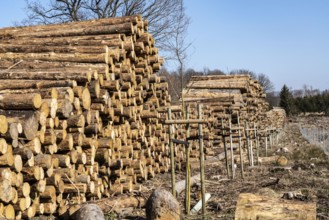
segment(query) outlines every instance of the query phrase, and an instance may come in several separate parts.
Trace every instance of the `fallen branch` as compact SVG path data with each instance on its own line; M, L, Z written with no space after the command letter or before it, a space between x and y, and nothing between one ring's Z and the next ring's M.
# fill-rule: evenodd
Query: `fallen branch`
M182 181L178 181L175 185L176 195L178 195L183 191L185 190L186 186L186 180L180 180ZM193 186L200 182L200 174L198 174L196 175L191 177L190 182L190 186Z

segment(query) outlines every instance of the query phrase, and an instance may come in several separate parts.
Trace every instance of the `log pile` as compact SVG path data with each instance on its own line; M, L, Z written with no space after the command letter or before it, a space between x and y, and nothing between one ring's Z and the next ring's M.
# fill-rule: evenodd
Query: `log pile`
M66 212L69 204L81 203L87 200L115 195L140 189L138 182L153 177L158 173L167 171L170 167L166 132L160 121L160 107L168 106L170 102L167 82L155 74L163 62L159 56L152 37L147 31L148 23L139 16L125 17L52 25L0 29L0 166L1 182L0 215L13 219L29 218L41 214L46 215L56 213L60 215Z
M257 81L252 79L249 75L213 75L209 76L192 76L190 81L183 92L184 96L184 101L188 103L198 101L211 106L219 117L223 114L231 114L234 112L238 112L240 116L240 120L242 124L246 120L250 122L257 121L262 119L262 113L267 112L268 104L264 98L266 96L261 86Z
M258 157L260 143L260 131L265 130L269 128L276 129L275 123L281 124L282 120L277 121L269 120L269 115L273 114L267 112L269 106L265 99L266 95L258 81L254 80L248 75L212 75L208 76L192 76L190 81L183 92L183 101L187 104L195 102L205 103L211 111L210 117L217 123L212 123L208 129L212 135L212 150L218 154L224 151L226 160L226 168L232 170L237 162L243 160L242 150L242 146L246 146L247 155L250 165L254 166L253 157ZM234 153L236 149L240 149L239 154ZM243 169L243 162L241 162L241 173ZM277 110L271 110L276 114ZM232 177L236 174L232 171Z
M284 126L286 117L286 113L285 110L279 107L274 107L274 108L267 112L266 113L266 119L268 124L267 127L271 126L275 128L276 129L282 129Z
M257 81L252 79L249 75L212 75L210 76L192 76L190 81L183 92L184 96L184 102L189 103L197 101L207 104L212 110L212 117L216 118L219 122L217 128L215 125L215 134L219 136L223 135L223 130L227 130L229 126L229 118L235 127L240 126L244 126L245 122L251 123L260 121L264 118L263 114L267 111L268 104L265 100L265 94L261 86ZM239 126L238 122L237 118L239 118Z

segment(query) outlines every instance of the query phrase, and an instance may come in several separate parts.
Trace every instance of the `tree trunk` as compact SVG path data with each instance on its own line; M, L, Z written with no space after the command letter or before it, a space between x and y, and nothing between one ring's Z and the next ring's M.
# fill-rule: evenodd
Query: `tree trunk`
M312 202L312 203L290 200L286 200L284 199L246 193L241 193L239 196L236 209L235 216L235 220L256 219L289 219L312 220L316 220L316 203Z

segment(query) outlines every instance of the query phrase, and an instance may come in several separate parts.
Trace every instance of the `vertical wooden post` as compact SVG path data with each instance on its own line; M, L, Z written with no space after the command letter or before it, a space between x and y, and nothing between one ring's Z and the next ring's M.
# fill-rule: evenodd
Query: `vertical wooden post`
M256 159L257 157L256 162L258 166L259 164L258 165L259 157L259 138L257 130L257 126L255 122L254 125L254 135L255 139L256 151Z
M272 148L272 131L270 131L269 139L270 145L271 150Z
M185 206L186 214L189 215L190 213L190 178L191 174L190 165L190 148L188 143L186 146L186 185L185 190L186 188L185 195ZM186 124L186 142L187 140L187 143L190 136L190 123ZM186 109L186 118L188 121L189 117L189 107L187 104Z
M203 126L200 122L199 127L199 138L200 156L200 164L201 184L202 202L202 209L203 219L205 216L206 211L206 207L205 188L205 177L204 162L204 158L203 133ZM198 104L198 113L199 119L202 119L202 104Z
M247 149L249 164L250 167L251 165L251 160L250 147L250 143L249 130L247 121L245 121L245 131L247 139Z
M171 158L171 174L172 192L173 196L176 198L175 181L175 161L174 148L172 140L173 139L172 128L173 125L171 123L169 126L169 143ZM171 120L171 108L168 108L168 120Z
M241 177L243 180L244 176L244 172L243 161L242 150L241 141L241 137L240 124L239 115L238 113L238 118L237 118L239 130L238 131L238 142L240 155L240 159L241 173Z
M231 178L234 179L235 177L235 173L234 158L233 146L232 129L231 130L232 126L232 113L229 118L229 125L230 131L229 129L230 135L229 133L230 141L230 146L231 162Z
M250 138L250 155L251 165L249 166L253 167L254 165L254 160L253 145L253 138Z
M229 172L229 167L228 163L227 150L225 135L224 124L223 118L221 119L222 129L222 133L224 148L225 162L227 175L228 179L230 177Z
M269 135L270 141L270 148L271 150L273 145L272 134L273 134L272 130L272 126L269 128L271 128L270 131L270 137Z
M264 132L266 132L265 135L265 155L267 158L268 154L268 141L267 130Z

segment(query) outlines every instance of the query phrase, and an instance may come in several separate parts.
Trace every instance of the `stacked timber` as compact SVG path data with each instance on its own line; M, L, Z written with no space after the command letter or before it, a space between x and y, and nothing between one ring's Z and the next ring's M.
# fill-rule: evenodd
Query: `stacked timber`
M285 123L286 117L286 113L284 109L279 107L274 107L274 108L267 112L266 111L266 116L267 122L269 125L267 126L271 126L276 129L283 129Z
M215 130L215 134L218 136L222 136L224 130L228 130L230 118L231 118L231 122L235 127L242 126L247 122L252 124L263 120L263 115L267 110L268 104L265 100L265 94L261 86L257 81L252 79L249 75L213 75L209 76L192 76L190 81L183 92L184 96L184 102L189 103L197 101L211 106L213 114L213 117L217 118L220 122Z
M168 86L164 79L156 75L163 61L159 56L152 37L147 31L147 21L143 21L140 16L125 17L52 25L0 29L0 166L1 180L0 187L2 194L0 201L0 215L9 218L28 218L41 214L46 215L56 213L60 215L67 211L68 205L140 189L139 182L153 177L158 173L167 171L170 165L166 131L163 127L158 109L169 105Z
M233 178L235 174L233 168L238 161L240 161L240 166L242 171L243 161L244 156L242 150L244 147L246 149L248 158L251 166L255 165L253 156L258 156L259 140L259 131L265 129L264 126L272 126L267 123L266 112L268 108L268 104L265 100L266 96L259 82L253 79L248 75L213 75L209 76L192 76L190 81L183 92L183 99L186 104L197 102L202 103L212 109L211 117L217 122L212 125L212 147L216 154L225 154L227 172L231 166L232 173ZM240 153L234 153L238 148Z

